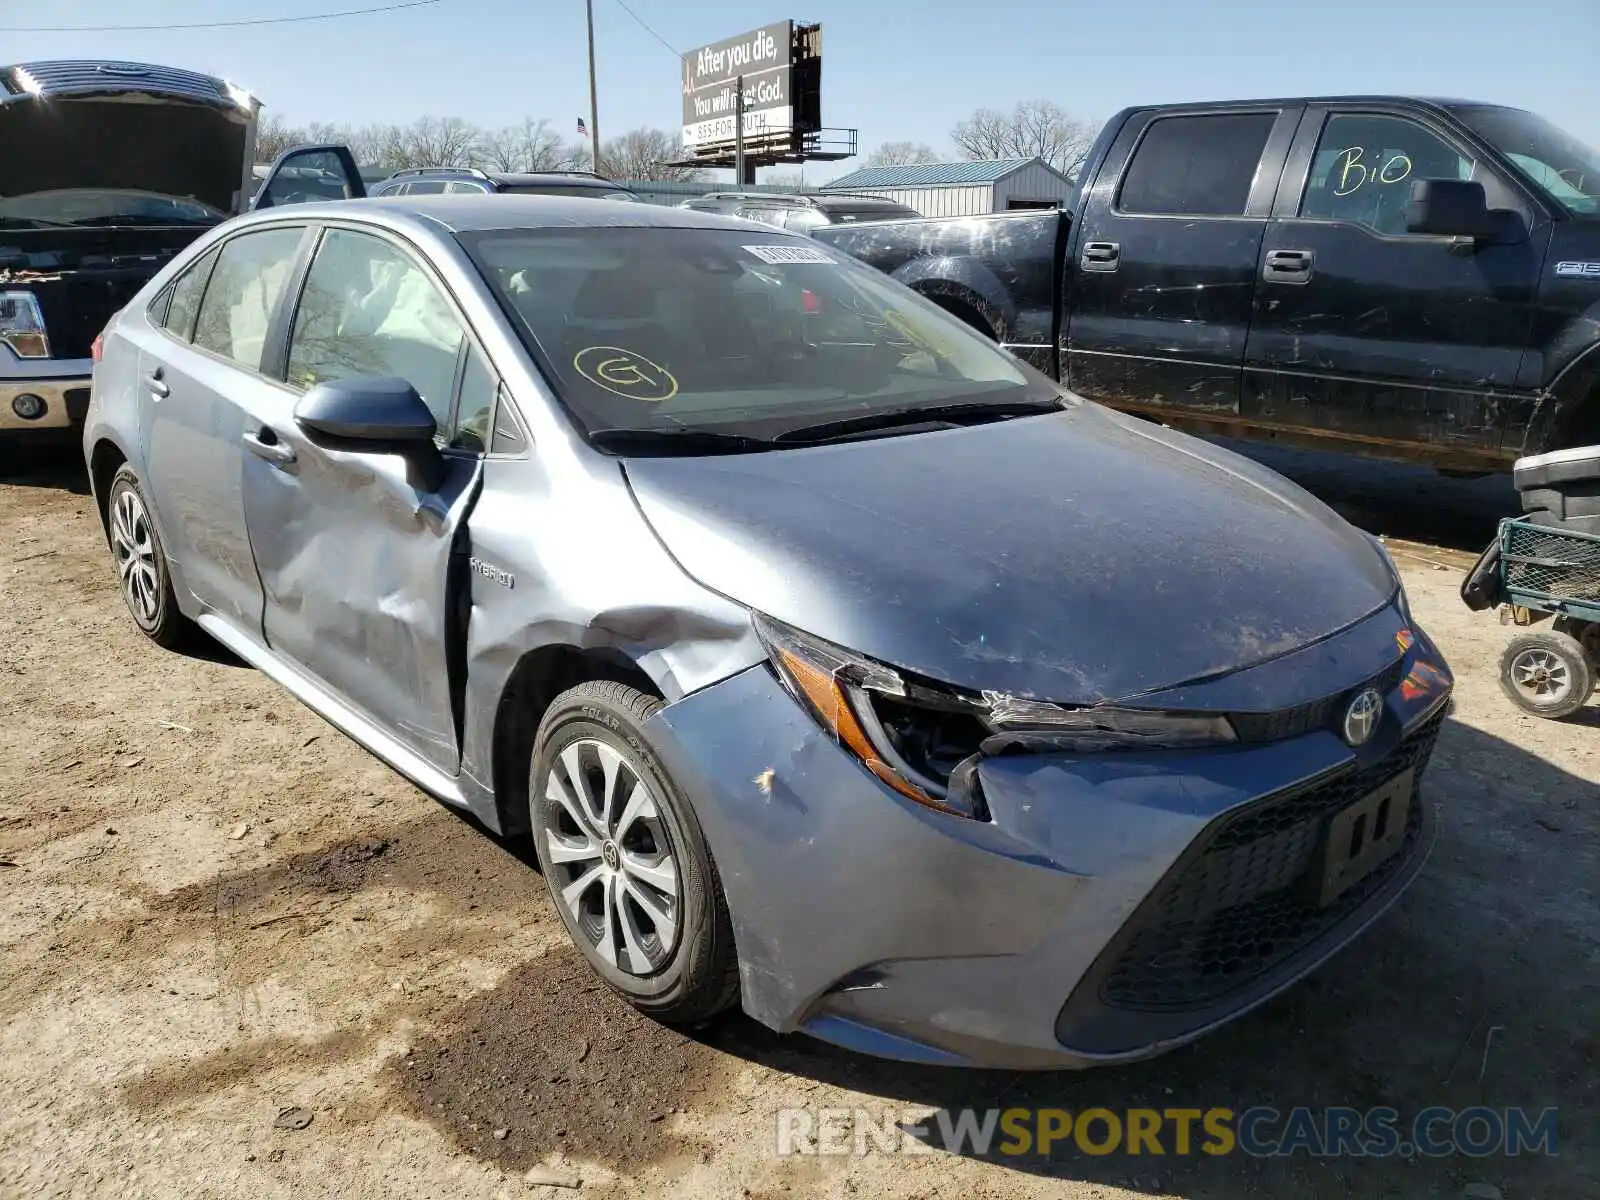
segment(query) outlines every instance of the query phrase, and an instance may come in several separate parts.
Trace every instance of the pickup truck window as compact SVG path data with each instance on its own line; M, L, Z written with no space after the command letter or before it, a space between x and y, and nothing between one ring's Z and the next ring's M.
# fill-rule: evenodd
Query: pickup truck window
M1321 134L1299 210L1301 217L1352 222L1389 236L1405 235L1411 184L1417 180L1471 180L1475 162L1426 127L1409 119L1380 114L1331 114Z
M1600 155L1543 118L1520 110L1490 107L1458 108L1455 115L1507 157L1532 186L1572 217L1600 219Z
M1122 183L1117 202L1119 212L1137 215L1243 216L1265 143L1277 117L1276 112L1165 117L1154 120L1142 136Z

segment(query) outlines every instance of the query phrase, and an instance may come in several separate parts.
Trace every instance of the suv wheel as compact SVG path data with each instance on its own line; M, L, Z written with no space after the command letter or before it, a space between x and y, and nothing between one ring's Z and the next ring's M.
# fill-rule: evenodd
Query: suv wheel
M530 793L531 824L543 874L562 921L597 975L638 1009L666 1023L695 1024L732 1005L739 987L731 924L720 882L692 807L670 779L642 728L662 703L622 683L603 681L582 684L557 697L541 722L533 750Z

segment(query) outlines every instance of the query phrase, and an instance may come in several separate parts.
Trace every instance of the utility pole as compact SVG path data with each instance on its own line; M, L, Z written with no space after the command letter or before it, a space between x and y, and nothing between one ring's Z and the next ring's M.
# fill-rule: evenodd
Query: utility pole
M595 46L593 12L593 0L586 0L587 19L589 82L591 115L589 133L591 144L591 161L593 173L600 174L600 132L598 120L597 88L595 62Z
M735 80L736 93L735 100L735 161L736 185L742 187L754 183L752 170L752 179L746 180L746 160L743 116L745 109L743 76L741 73Z

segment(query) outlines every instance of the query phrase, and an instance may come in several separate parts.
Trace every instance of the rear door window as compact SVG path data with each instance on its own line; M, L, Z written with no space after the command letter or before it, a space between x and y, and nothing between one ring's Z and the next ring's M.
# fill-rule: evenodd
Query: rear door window
M439 194L444 193L448 185L446 181L415 181L406 186L406 194Z
M193 339L195 346L216 353L254 371L259 371L270 325L295 261L303 232L302 226L276 228L243 234L228 241L221 249L200 304Z
M1121 185L1117 206L1122 213L1134 215L1243 216L1268 136L1277 118L1276 112L1165 117L1152 122L1141 139Z

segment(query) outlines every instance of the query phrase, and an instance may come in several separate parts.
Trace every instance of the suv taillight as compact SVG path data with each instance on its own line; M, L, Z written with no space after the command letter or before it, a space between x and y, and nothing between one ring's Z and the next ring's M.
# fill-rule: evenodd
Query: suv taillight
M96 336L91 345L91 357L93 362L97 363L101 361L103 353L104 337L103 332Z

